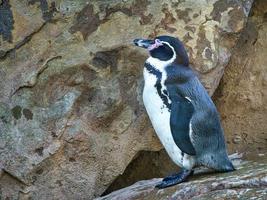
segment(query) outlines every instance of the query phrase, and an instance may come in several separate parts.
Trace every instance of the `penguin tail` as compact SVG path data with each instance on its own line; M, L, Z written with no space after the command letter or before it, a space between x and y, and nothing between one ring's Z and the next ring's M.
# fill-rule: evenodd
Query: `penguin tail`
M219 167L219 169L217 169L218 171L223 172L230 172L236 170L234 166L230 160L229 159L228 157L226 160L221 163L223 163L222 166Z
M222 153L220 154L215 154L217 155L212 154L208 155L205 155L203 159L203 157L199 159L199 163L200 163L205 166L213 169L219 172L230 172L235 170L235 168L231 161L230 160L227 155L227 153Z

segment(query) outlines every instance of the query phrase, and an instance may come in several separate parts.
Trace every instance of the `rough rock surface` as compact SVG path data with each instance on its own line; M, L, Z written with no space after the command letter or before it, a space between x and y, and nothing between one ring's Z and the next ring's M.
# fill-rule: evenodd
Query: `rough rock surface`
M230 149L230 151L238 150L240 152L246 152L251 151L260 153L261 152L267 152L267 50L267 0L256 1L246 27L242 33L229 63L219 87L214 96L215 102L221 115L223 125Z
M172 200L181 199L185 200L189 199L194 200L221 199L250 199L265 200L267 195L267 161L266 157L263 159L258 157L256 161L241 161L239 164L235 163L237 170L233 172L217 174L201 170L197 172L195 176L189 179L189 181L172 187L159 190L155 188L155 185L159 183L162 179L155 179L140 181L131 186L114 192L106 196L95 199L98 200L143 200Z
M266 65L267 61L267 14L267 0L260 0L254 2L247 24L240 37L234 50L229 63L225 69L224 75L213 97L216 105L220 113L228 145L229 152L236 152L249 153L254 152L266 154L267 150L267 86L266 82L267 76L267 69ZM148 179L155 177L163 177L179 170L168 157L164 150L157 152L143 152L135 159L127 167L123 174L119 176L110 186L105 192L108 193L122 188L131 185L139 180Z
M138 37L151 37L162 34L178 36L185 44L189 52L192 65L198 70L204 84L211 95L217 86L230 57L232 48L235 44L245 24L253 0L232 0L227 3L223 0L199 1L191 0L175 2L171 1L154 1L142 0L120 1L89 1L81 0L75 1L67 0L61 1L39 0L1 0L0 5L0 173L0 198L19 199L90 199L101 194L116 177L123 172L135 155L142 150L160 150L161 146L154 134L143 107L141 98L142 78L142 66L146 56L144 51L131 47L131 40Z

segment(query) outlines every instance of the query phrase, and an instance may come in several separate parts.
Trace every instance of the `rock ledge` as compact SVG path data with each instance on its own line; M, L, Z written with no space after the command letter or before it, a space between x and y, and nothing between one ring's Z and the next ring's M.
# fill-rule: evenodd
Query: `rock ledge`
M155 199L159 200L174 199L215 199L265 199L267 195L267 158L255 161L244 161L234 165L238 167L236 171L229 173L215 173L204 171L195 173L197 174L188 182L168 188L159 190L153 187L162 180L158 178L148 180L140 181L131 186L122 189L111 193L109 195L102 197L96 199L99 200L137 200L144 199L149 200Z

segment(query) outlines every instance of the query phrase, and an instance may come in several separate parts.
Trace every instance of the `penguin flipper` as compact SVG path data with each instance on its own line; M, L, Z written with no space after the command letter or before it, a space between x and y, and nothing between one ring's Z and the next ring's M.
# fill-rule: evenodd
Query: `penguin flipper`
M196 152L190 138L189 131L190 133L190 121L194 111L194 108L191 102L187 99L177 94L172 100L171 107L170 125L173 138L176 144L182 152L186 153L190 155L196 155Z

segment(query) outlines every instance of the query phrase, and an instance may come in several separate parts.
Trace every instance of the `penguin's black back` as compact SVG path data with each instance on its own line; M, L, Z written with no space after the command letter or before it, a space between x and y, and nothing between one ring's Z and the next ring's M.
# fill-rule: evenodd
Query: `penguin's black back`
M192 136L191 141L193 145L196 152L196 156L198 164L207 166L215 169L221 171L229 171L233 170L233 165L229 160L227 155L223 130L220 123L220 118L216 108L210 97L207 92L203 86L200 82L196 75L189 66L187 66L176 64L172 64L166 68L167 78L165 82L169 95L172 100L172 95L177 93L182 96L190 99L192 104L194 108L194 112L191 119L192 129Z

